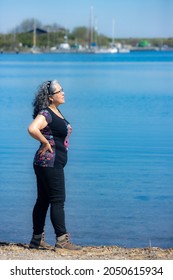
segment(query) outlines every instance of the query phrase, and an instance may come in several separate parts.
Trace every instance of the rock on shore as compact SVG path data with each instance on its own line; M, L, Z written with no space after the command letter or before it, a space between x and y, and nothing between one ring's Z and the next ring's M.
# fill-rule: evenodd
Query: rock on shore
M3 260L92 260L90 259L97 260L156 260L173 260L173 248L163 249L155 247L143 248L124 248L116 246L97 246L99 247L93 246L83 247L82 250L76 251L71 251L63 249L59 249L55 252L54 248L47 250L43 250L29 249L28 244L16 243L12 243L0 242L0 259Z

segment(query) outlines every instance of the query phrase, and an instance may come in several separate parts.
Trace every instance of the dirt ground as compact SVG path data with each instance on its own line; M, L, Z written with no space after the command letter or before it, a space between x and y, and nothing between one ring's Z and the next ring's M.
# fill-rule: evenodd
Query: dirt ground
M16 243L12 243L0 242L0 259L3 260L92 260L90 259L97 260L173 260L173 248L163 249L155 247L143 248L125 248L114 246L84 247L80 250L76 251L71 251L63 249L59 249L55 251L54 247L48 250L43 250L29 249L27 244Z

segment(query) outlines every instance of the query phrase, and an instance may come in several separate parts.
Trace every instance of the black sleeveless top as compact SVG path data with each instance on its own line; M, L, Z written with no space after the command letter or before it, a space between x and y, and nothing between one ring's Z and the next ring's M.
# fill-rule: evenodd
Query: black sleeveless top
M37 149L37 151L34 158L34 165L45 167L55 167L59 165L65 166L67 162L67 152L69 145L69 137L72 131L72 129L69 123L66 119L63 119L55 114L50 108L46 108L42 110L37 114L44 116L48 124L45 128L40 131L49 142L52 148L53 152L47 151L44 155L40 156ZM39 150L41 146L42 145L40 145Z

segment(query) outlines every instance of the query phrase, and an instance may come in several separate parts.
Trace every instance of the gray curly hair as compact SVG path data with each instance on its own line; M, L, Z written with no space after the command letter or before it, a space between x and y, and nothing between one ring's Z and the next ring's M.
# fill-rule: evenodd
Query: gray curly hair
M32 102L33 108L33 118L35 118L40 110L41 110L47 107L51 104L51 100L48 98L55 92L57 84L59 84L57 80L54 80L50 81L46 81L42 83L39 87L34 99L33 104Z

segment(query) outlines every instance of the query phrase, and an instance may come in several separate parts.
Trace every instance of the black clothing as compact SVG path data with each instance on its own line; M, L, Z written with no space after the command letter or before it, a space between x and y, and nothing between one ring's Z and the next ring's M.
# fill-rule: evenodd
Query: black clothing
M55 233L58 237L66 233L65 220L64 206L65 198L65 188L64 171L63 169L67 162L67 152L69 144L69 137L71 133L71 127L67 120L61 118L54 113L51 109L47 108L40 111L39 114L44 116L48 124L41 132L44 136L49 142L52 148L53 154L48 151L41 157L37 150L35 156L33 165L37 180L37 199L33 211L33 226L34 234L43 234L45 222L47 211L50 204L50 211L51 221L54 228Z

